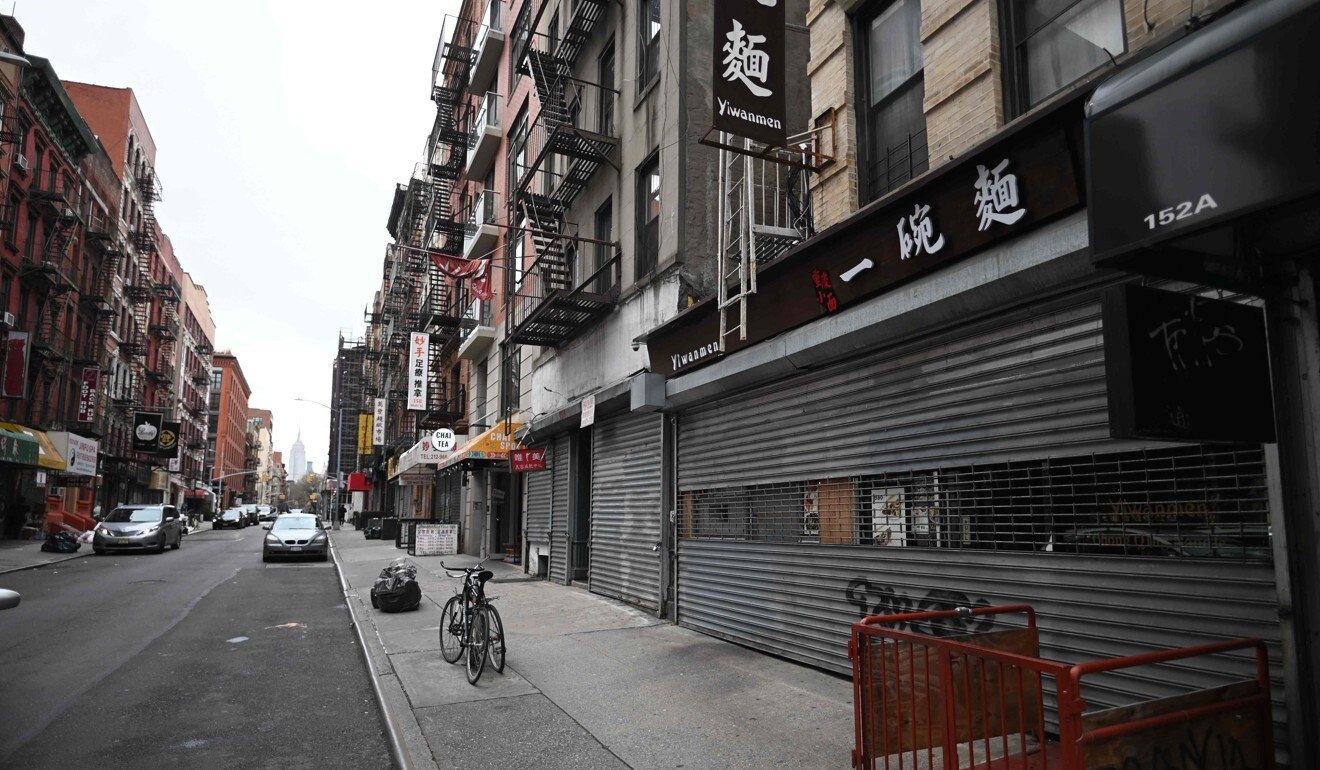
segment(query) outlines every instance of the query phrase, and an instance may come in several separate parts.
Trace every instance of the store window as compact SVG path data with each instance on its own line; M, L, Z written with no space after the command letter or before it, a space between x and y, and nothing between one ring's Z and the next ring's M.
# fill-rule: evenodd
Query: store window
M863 203L880 197L928 169L928 154L924 109L924 68L920 32L921 9L919 0L895 0L871 6L859 18L859 36L863 66L858 68L861 122L864 127L862 152L864 156L865 183Z
M1271 562L1272 556L1264 457L1259 446L1190 446L998 463L683 492L681 496L682 537L867 546L876 548L911 547L1120 556L1227 559L1242 562Z
M660 197L661 183L658 151L638 169L636 189L637 223L637 249L634 280L638 280L654 271L658 263L659 247L659 223L661 206Z
M660 36L661 22L661 0L639 0L637 73L638 93L643 93L659 75Z
M1009 117L1015 117L1126 51L1121 0L1003 0L1002 11L1004 19L1007 87Z

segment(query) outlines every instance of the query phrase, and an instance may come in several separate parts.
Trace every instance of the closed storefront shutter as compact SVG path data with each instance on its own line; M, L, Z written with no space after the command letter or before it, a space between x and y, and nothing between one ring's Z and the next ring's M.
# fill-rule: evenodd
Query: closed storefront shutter
M441 523L456 524L460 522L459 512L461 501L463 471L456 469L440 471L436 476L434 502L434 520Z
M661 416L656 413L643 413L599 422L594 426L590 560L590 590L653 610L659 608L659 556L657 546L661 537Z
M568 508L570 489L570 471L571 461L570 436L566 433L555 438L552 454L556 460L550 474L552 478L552 499L550 519L550 538L551 554L549 570L550 580L562 583L569 583L568 566Z
M1049 659L1078 662L1241 636L1261 636L1270 644L1273 675L1282 675L1266 480L1266 452L1258 445L1181 445L1109 439L1100 307L1094 291L935 333L691 410L678 418L678 615L682 625L832 670L846 673L848 626L863 615L1027 602L1040 612L1042 654ZM1173 694L1169 682L1207 686L1252 676L1250 663L1215 659L1213 669L1189 664L1180 672L1141 670L1099 678L1087 701L1098 707Z
M553 491L552 476L555 463L554 445L543 445L546 451L545 458L547 468L543 472L526 473L527 496L525 520L526 526L526 537L528 545L548 545L550 541L549 536Z

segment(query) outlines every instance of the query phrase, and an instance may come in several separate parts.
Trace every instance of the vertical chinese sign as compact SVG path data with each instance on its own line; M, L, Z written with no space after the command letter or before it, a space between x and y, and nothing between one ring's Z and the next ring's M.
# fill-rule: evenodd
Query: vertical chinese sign
M713 46L713 128L775 146L786 146L785 45L785 12L783 0L716 0L715 7Z
M372 452L372 433L373 417L371 414L361 413L358 416L357 455L370 455Z
M409 355L407 410L425 410L427 406L427 376L429 368L429 334L414 331L410 336Z
M385 443L385 428L387 405L387 400L384 398L376 398L374 402L374 410L372 428L372 444L378 446L383 446Z
M77 416L77 422L92 422L95 418L99 378L99 369L95 367L84 367L81 372Z

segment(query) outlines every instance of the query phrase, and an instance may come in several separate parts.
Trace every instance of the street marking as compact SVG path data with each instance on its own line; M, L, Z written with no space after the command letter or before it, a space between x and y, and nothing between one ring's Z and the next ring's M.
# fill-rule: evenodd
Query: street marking
M283 624L274 626L266 627L265 630L280 628L282 629L297 628L306 628L306 624L297 622L290 622Z
M243 636L240 636L225 640L229 643L240 643L248 641L249 637Z

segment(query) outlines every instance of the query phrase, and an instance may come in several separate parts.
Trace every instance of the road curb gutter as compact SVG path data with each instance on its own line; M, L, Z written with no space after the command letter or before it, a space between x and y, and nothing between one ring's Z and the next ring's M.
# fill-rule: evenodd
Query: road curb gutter
M16 572L53 566L65 562L70 561L74 559L86 557L92 555L90 551L87 553L76 553L66 557L44 562L10 568L0 569L0 575Z
M349 588L338 553L338 548L331 538L331 552L341 588L371 680L373 691L383 714L391 753L399 770L427 770L438 767L431 755L430 749L423 738L416 739L422 746L411 746L406 733L418 736L423 735L412 711L408 706L396 707L394 703L408 704L407 696L396 674L378 674L373 652L388 662L388 655L373 635L363 631L365 621L359 617L356 599L349 595Z

